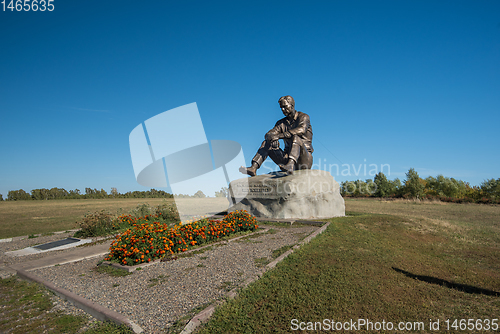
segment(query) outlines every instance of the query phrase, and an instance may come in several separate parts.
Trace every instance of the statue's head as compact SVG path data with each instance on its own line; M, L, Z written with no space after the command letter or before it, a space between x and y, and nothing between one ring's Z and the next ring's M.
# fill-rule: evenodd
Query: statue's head
M292 97L288 95L280 98L279 101L280 107L283 113L288 119L293 120L295 116L296 112L294 106L295 108L295 103L293 97Z

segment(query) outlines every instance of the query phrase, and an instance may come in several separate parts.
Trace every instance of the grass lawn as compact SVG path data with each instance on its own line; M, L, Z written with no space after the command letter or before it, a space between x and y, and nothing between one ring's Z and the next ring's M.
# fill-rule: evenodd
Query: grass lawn
M174 203L173 199L149 198L143 199L82 199L35 201L4 201L0 202L0 239L10 237L68 230L78 228L78 226L74 223L88 213L103 210L119 214L126 213L140 204L147 203L152 206L159 205L165 201L169 203Z
M353 319L357 332L374 332L378 323L391 322L396 330L399 322L416 332L431 332L429 321L439 321L439 332L465 332L453 327L455 318L459 320L455 325L460 327L460 319L474 319L474 327L479 318L484 327L489 319L490 332L495 325L493 319L500 319L500 228L499 219L500 207L483 205L439 204L427 204L403 202L382 202L375 200L346 200L349 217L331 219L331 224L326 231L286 259L261 279L244 289L238 297L218 308L210 320L200 333L287 333L299 327L306 328L319 321L325 330L333 321L348 322ZM370 320L375 328L359 326L358 319Z
M15 277L5 279L0 279L0 332L11 334L36 334L40 333L67 334L77 333L92 334L130 334L134 332L124 326L119 326L109 323L96 322L90 328L83 332L79 330L88 322L88 317L68 315L53 310L53 306L50 296L51 292L37 284L20 280Z

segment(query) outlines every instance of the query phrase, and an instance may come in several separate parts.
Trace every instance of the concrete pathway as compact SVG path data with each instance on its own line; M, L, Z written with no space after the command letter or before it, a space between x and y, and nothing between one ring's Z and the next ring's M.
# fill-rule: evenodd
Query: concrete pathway
M72 249L68 249L57 254L48 254L42 258L18 263L7 266L7 268L14 270L23 270L28 271L53 266L58 264L62 264L74 262L99 256L103 256L109 252L109 248L112 240L109 240L101 244L82 247L76 247Z

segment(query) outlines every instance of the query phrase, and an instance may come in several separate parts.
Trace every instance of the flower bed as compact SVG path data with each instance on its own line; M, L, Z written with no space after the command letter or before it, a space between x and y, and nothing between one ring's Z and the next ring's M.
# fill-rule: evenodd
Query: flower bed
M150 262L160 258L166 255L184 252L195 246L210 242L235 233L246 231L255 231L258 227L256 219L245 211L236 211L228 214L221 220L214 220L204 219L188 224L178 224L172 227L165 223L150 220L152 216L150 216L146 219L138 219L137 222L130 220L131 227L119 236L112 242L109 255L104 260L117 262L123 265L133 265ZM125 219L131 219L127 216L121 216Z

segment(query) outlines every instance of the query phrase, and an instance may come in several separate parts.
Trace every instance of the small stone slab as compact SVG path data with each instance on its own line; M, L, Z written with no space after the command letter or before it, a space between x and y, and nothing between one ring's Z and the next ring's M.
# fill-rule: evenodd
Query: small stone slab
M57 241L48 243L22 249L14 251L5 252L5 255L12 256L22 256L41 253L50 251L59 250L70 248L82 245L88 243L92 242L92 239L83 239L71 238L68 238Z
M81 240L79 239L69 237L71 238L68 238L39 245L35 246L33 246L33 248L41 250L47 250L53 248L78 242Z

